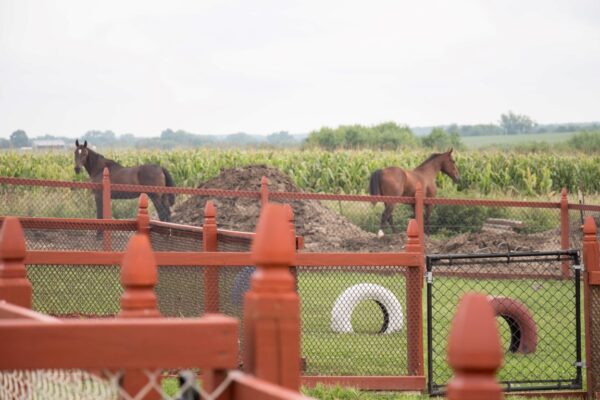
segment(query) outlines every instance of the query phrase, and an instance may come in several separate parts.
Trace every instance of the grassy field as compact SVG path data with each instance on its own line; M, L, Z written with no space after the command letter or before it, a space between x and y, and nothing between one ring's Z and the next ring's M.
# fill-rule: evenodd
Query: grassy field
M568 141L568 139L576 134L576 132L549 132L547 133L519 134L520 135L499 135L477 136L467 136L461 137L461 141L470 149L477 149L496 146L501 147L509 145L515 145L533 143L541 143L554 144Z

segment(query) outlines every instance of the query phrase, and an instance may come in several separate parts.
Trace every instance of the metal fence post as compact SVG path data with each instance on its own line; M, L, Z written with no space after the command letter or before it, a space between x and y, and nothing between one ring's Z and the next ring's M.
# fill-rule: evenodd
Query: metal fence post
M123 289L123 293L121 297L121 309L117 318L149 318L161 316L157 306L157 297L154 288L158 280L157 265L151 247L148 235L138 233L131 238L126 249L121 266L121 282ZM145 387L149 379L143 371L135 370L126 370L123 377L122 387L128 394L137 395ZM150 391L142 398L148 400L161 398L157 391Z
M15 217L6 217L3 222L0 232L0 299L19 306L32 309L32 286L27 277L27 272L24 262L26 250L26 243L22 227L20 221Z
M423 331L422 292L424 277L424 262L423 245L419 238L420 229L416 220L410 219L407 229L407 243L405 247L405 252L415 252L420 254L420 266L417 268L409 268L406 275L406 297L407 313L410 317L407 322L407 355L408 375L423 376L424 372L423 337Z
M584 308L585 338L586 352L588 397L596 399L600 398L600 248L597 238L597 227L593 217L587 216L583 226L583 252L584 274Z
M568 205L567 189L563 188L561 191L560 205L560 209L561 217L560 215L561 233L561 249L565 250L569 249L570 245L569 232L570 229L569 224L569 212ZM561 265L563 278L568 279L570 276L569 260L565 260Z
M217 267L204 267L204 282L205 288L204 309L205 313L219 313L219 272ZM203 247L205 252L214 252L218 251L217 229L216 220L216 210L212 201L207 201L204 210L203 237Z
M102 202L103 220L108 220L112 219L111 196L111 186L109 169L106 166L103 171L102 186ZM103 251L111 251L112 245L112 238L111 231L103 228Z
M499 334L493 309L485 295L472 293L464 295L460 301L452 322L448 340L448 361L454 372L453 376L447 387L447 400L481 399L494 400L503 398L502 390L495 377L496 371L500 368L503 356Z
M295 264L295 247L290 237L289 215L284 206L276 204L267 204L263 207L257 226L255 239L252 245L252 259L258 268L252 277L250 290L246 293L244 303L244 369L260 378L287 388L298 391L300 386L300 300L295 290L293 278L289 272L289 267Z

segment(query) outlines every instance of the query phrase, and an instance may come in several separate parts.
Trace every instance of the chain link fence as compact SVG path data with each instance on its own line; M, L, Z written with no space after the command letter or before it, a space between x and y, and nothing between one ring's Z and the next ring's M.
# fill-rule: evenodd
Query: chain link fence
M415 293L407 290L407 268L390 266L368 267L337 267L298 267L298 289L302 306L302 352L306 366L305 375L364 376L397 376L410 374L409 365L415 365L419 360L410 360L409 348L416 345L408 335L408 326L421 323L420 316L408 308L409 297Z
M441 393L452 374L446 360L447 340L452 316L462 295L473 291L487 294L496 312L502 345L505 350L503 365L497 376L506 391L549 389L580 389L582 385L580 297L580 277L578 252L573 251L561 252L539 252L479 255L443 255L427 257L428 284L427 288L428 314L428 379L430 393Z

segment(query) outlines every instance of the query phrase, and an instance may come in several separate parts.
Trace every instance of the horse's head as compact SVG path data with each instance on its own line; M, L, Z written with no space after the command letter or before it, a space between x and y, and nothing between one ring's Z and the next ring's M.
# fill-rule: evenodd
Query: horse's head
M75 156L75 166L74 168L76 173L78 174L81 172L81 168L85 166L89 154L89 150L87 147L87 141L84 141L84 145L80 145L78 139L75 141L76 147L74 154Z
M452 157L452 153L453 149L451 148L448 152L442 153L444 157L441 164L441 171L451 178L455 183L458 183L460 179L460 174L453 158Z

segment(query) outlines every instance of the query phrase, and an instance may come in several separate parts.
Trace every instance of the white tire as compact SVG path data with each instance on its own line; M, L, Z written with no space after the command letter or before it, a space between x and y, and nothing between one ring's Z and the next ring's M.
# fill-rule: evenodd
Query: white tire
M380 285L367 283L352 286L345 290L337 299L332 309L331 320L331 328L334 332L341 333L352 333L352 314L358 304L366 300L372 300L378 303L384 315L384 323L379 333L387 334L400 331L403 327L403 317L402 306L396 297L391 291Z

